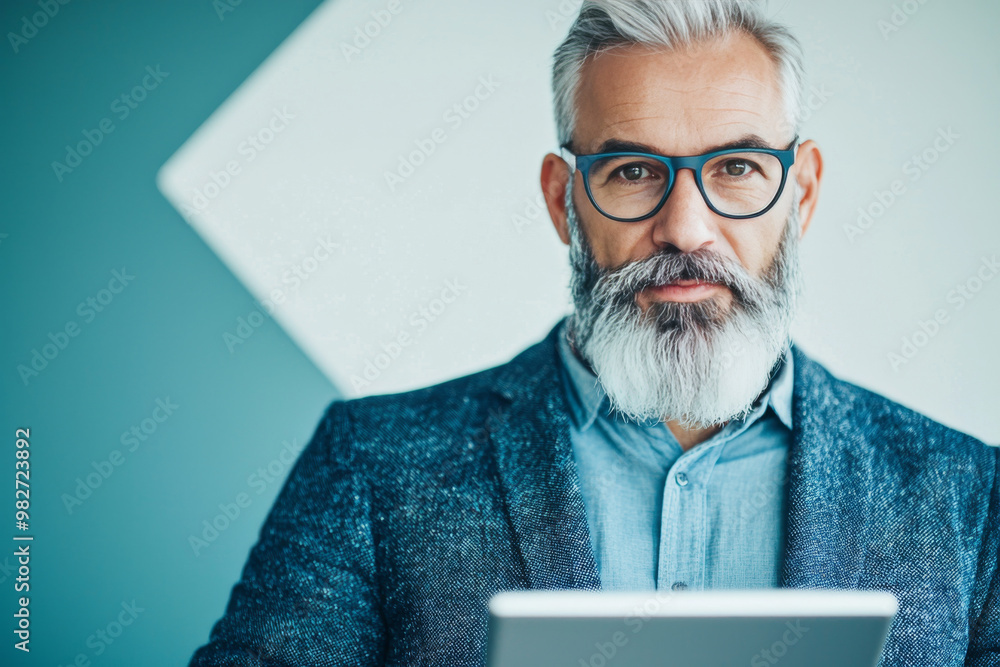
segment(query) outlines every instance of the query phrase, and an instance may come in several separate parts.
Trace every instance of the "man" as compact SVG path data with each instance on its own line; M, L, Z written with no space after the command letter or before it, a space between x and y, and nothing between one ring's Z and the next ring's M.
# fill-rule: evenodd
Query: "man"
M803 86L800 45L766 17L760 3L748 0L588 0L556 55L553 77L561 155L546 155L540 180L555 229L570 249L574 313L505 365L414 392L333 402L278 498L209 644L196 653L192 665L483 665L485 657L487 600L501 590L547 588L622 590L793 587L890 590L901 602L881 662L887 666L1000 665L1000 494L997 451L861 388L837 380L788 341L799 288L798 244L817 206L823 164L817 145L797 138Z

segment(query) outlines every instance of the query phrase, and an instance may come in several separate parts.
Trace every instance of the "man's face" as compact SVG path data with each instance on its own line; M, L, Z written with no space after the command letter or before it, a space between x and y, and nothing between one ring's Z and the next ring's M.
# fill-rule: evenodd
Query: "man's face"
M762 141L772 148L786 149L793 138L787 119L777 68L765 51L751 36L738 33L671 52L637 47L620 48L589 59L582 72L573 145L574 153L583 154L602 152L611 141L643 145L648 152L674 156L696 155L748 140ZM739 262L751 276L760 277L773 260L792 204L792 188L787 186L778 203L765 215L747 220L731 220L709 210L699 191L692 171L681 170L665 205L654 217L635 223L616 222L602 215L587 199L580 173L575 174L574 197L580 223L600 267L613 268L648 257L670 247L680 252L711 252ZM652 303L715 300L722 310L727 310L733 296L724 285L683 281L674 284L644 289L635 298L644 312Z
M741 221L716 214L705 204L692 171L680 170L665 205L652 217L628 224L607 218L591 204L579 173L570 174L560 157L550 154L543 163L542 186L557 232L570 247L574 309L568 330L578 353L591 365L615 407L628 417L658 419L699 427L718 425L750 410L786 346L799 289L798 242L814 211L822 165L815 143L803 143L780 198L766 214ZM583 69L577 99L577 118L572 147L577 155L624 150L675 156L699 155L724 148L753 147L787 148L793 138L776 66L754 38L737 33L674 51L636 47L619 48L589 59Z

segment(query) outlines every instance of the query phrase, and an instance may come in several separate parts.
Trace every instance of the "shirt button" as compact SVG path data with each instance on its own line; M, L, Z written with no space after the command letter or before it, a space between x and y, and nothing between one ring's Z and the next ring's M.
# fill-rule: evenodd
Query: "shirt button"
M681 581L677 581L672 584L671 588L673 591L677 591L684 590L688 588L688 586L685 582Z
M678 472L675 476L675 480L678 485L683 487L687 485L689 481L687 475L683 472Z

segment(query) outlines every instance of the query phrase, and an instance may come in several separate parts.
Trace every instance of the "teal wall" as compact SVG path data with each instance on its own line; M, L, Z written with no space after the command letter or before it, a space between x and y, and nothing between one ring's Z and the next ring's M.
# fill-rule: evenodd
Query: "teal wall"
M288 454L305 445L325 407L339 393L271 320L231 353L222 337L256 306L252 297L155 188L158 168L317 5L320 0L1 0L0 5L0 294L0 487L0 643L0 665L83 665L181 665L209 636L287 471ZM992 199L970 195L992 188L991 158L998 143L997 0L926 3L905 30L882 35L879 26L899 1L830 3L779 1L771 5L785 12L807 45L815 85L829 85L833 98L809 120L828 155L823 204L803 249L814 298L807 311L809 341L835 371L910 404L931 406L995 443L997 292L985 292L915 365L897 375L884 356L934 312L952 286L974 274L984 254L1000 248ZM31 428L31 655L14 650L15 572L14 512L15 428ZM952 125L967 138L855 247L842 230L939 130ZM239 497L250 501L210 542L193 548L190 541ZM86 134L102 140L72 171L56 174L51 166ZM59 9L38 32L12 44L10 39L42 5ZM554 36L546 17L565 3L544 0L524 20ZM119 98L145 79L153 90L132 110ZM440 25L449 14L428 4L413 25ZM109 645L97 633L117 633L119 617L131 623ZM146 68L167 73L157 83ZM99 130L107 117L113 132Z
M284 443L301 448L336 390L270 320L231 355L221 336L255 306L252 298L155 188L155 171L306 16L319 1L242 2L220 20L211 0L144 2L76 2L66 4L15 53L8 37L0 45L2 84L2 196L0 200L0 276L4 316L0 331L0 452L0 479L5 479L0 500L0 664L69 665L82 653L94 665L180 665L208 637L287 470L279 458ZM14 576L14 434L17 427L31 428L31 654L13 650ZM106 117L116 126L81 164L59 180L51 165ZM242 492L251 504L196 557L188 539ZM169 73L125 119L115 99L142 82L147 65ZM5 0L0 7L0 33L20 32L22 17L40 11L36 2ZM51 332L63 346L39 373L23 380L17 366L30 367L33 349L43 351ZM111 645L99 638L132 602L141 609ZM78 504L65 505L78 483L94 472L101 484ZM102 291L122 268L134 278L116 294ZM100 312L86 305L87 298L109 299ZM146 440L125 436L134 425ZM158 399L178 407L156 411ZM68 324L76 337L59 336Z

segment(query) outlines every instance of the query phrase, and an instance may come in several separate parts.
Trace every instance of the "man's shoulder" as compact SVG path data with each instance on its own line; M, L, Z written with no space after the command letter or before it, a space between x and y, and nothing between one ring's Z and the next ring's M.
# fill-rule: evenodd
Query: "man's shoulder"
M797 418L807 422L822 422L811 426L858 441L899 463L909 460L944 457L989 465L996 462L997 449L968 434L940 422L881 394L835 376L819 362L812 359L800 349L795 349L795 399Z
M430 427L436 422L453 422L467 412L481 409L483 403L492 402L498 377L513 363L509 361L486 369L426 386L397 392L377 394L337 401L343 409L349 412L354 420L378 420L387 427L404 422L411 425Z

